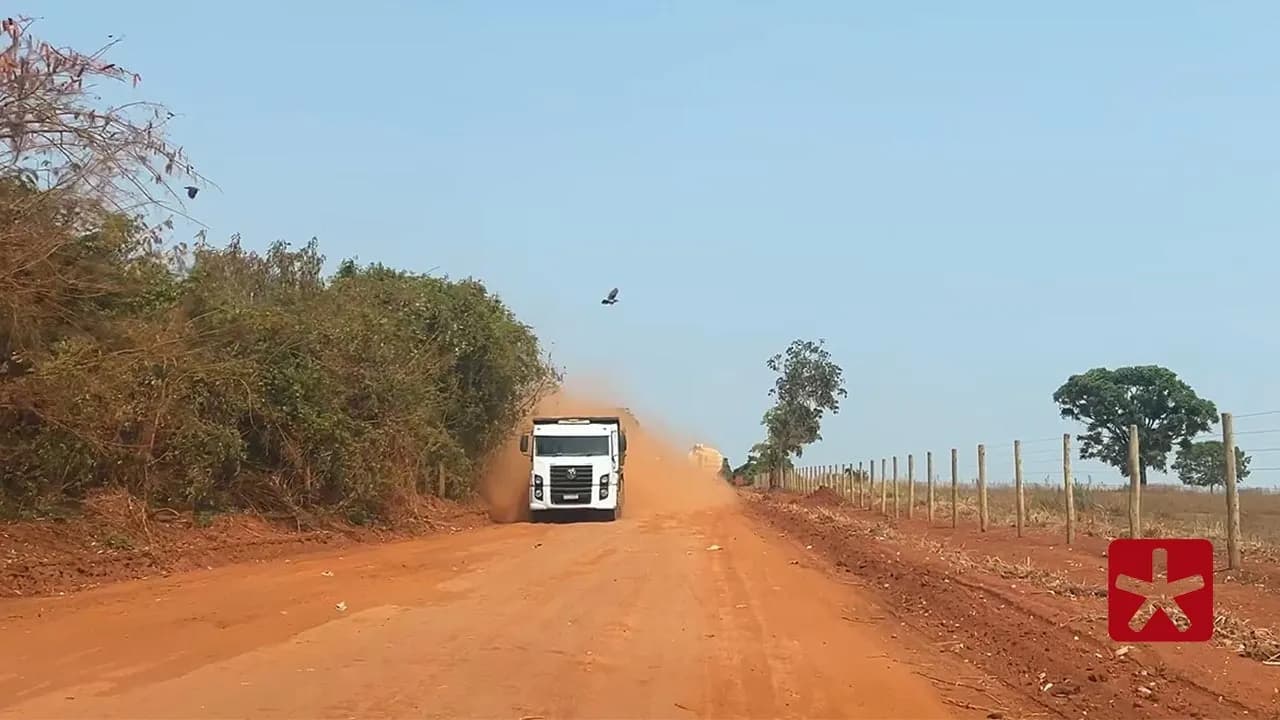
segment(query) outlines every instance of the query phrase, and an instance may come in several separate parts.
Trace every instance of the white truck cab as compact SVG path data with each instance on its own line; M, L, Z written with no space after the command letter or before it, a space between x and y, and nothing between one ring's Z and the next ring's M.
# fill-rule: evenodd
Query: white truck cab
M611 521L620 517L623 505L623 470L626 452L626 436L617 417L539 417L534 419L531 433L521 435L520 450L531 458L529 497L531 515L535 518L548 511L578 510L604 512Z

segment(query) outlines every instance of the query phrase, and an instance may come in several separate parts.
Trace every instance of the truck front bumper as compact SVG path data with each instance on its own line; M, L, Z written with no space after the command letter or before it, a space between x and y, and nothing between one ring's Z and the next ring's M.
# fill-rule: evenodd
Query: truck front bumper
M529 509L534 512L555 510L559 511L582 510L614 510L618 508L618 494L615 488L611 487L608 496L602 500L599 496L599 491L595 489L590 503L571 502L551 503L546 492L541 500L535 498L531 488L529 495Z

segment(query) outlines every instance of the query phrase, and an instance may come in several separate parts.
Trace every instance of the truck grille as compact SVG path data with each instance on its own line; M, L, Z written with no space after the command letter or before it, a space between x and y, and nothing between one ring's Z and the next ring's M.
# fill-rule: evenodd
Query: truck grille
M549 470L550 501L555 504L589 504L591 500L593 481L592 475L593 469L591 465L584 465L566 466L551 466Z

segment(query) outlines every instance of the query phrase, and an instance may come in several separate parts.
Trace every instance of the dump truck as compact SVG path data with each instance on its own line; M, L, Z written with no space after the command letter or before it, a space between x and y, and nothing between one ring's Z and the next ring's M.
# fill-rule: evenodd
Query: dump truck
M621 516L625 500L624 469L626 453L626 435L618 416L600 417L543 416L533 418L530 432L521 435L520 451L530 458L529 506L532 519L537 520L553 511L579 511L590 514L599 513L614 521Z

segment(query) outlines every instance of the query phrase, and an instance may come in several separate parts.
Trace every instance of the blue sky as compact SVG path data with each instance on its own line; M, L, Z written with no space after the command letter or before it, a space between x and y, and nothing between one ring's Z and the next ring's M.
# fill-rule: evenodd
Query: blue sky
M191 208L218 239L239 231L250 247L317 236L332 264L346 257L481 278L537 330L570 377L606 377L631 407L723 449L737 462L758 437L772 377L764 361L795 338L824 338L846 373L849 398L805 458L827 463L960 447L964 472L973 467L973 444L986 441L993 469L1014 438L1049 438L1073 427L1058 419L1050 394L1069 374L1097 366L1164 363L1225 410L1243 413L1280 407L1280 333L1276 330L1280 168L1280 5L1273 3L965 3L721 2L545 3L121 2L102 4L49 0L10 10L41 16L37 31L52 42L87 48L123 34L111 57L142 74L141 93L180 112L174 134L221 191L203 192ZM1280 427L1278 415L1241 419L1238 430ZM1280 447L1280 435L1260 433L1241 446ZM1255 467L1280 467L1280 453L1257 455ZM605 309L597 300L616 284L620 303Z

